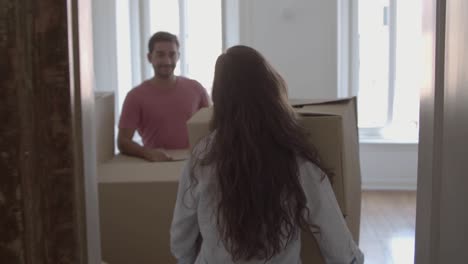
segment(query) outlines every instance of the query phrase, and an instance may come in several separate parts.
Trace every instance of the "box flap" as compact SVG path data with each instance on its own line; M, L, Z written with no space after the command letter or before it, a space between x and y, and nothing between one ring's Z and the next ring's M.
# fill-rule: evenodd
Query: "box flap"
M356 103L356 97L351 98L332 100L322 101L319 103L303 104L298 106L294 106L295 110L303 115L310 113L312 113L316 115L320 114L325 115L338 115L343 116L346 112L351 111L355 112L355 110L349 108L353 108ZM304 101L309 101L308 99Z
M205 123L210 121L213 111L213 106L211 106L207 108L203 108L196 112L187 122L188 125L192 124Z
M347 98L329 99L293 99L295 98L289 99L289 102L293 107L298 108L308 105L312 105L331 104L335 104L346 103L350 101L355 99L355 97L345 97Z
M300 109L295 109L295 112L301 116L335 116L338 114L330 113L323 113L311 111L310 109L298 108Z
M149 162L140 158L123 155L117 155L112 159L98 165L98 179L99 183L114 183L137 182L177 182L182 172L182 170L186 162L185 160L164 162ZM180 151L178 154L182 153L184 151Z

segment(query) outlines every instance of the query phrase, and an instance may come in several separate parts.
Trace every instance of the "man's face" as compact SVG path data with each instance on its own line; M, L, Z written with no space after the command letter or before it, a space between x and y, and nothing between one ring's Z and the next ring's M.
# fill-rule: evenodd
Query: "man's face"
M162 78L166 79L172 77L179 57L179 52L176 43L167 41L158 42L154 43L153 49L151 53L148 53L148 60L153 66L156 76Z

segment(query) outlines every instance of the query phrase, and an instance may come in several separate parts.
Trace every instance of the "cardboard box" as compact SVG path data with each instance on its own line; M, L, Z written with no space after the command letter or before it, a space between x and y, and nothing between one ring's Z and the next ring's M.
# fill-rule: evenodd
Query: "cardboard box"
M178 188L178 183L185 161L163 162L149 162L138 158L121 155L117 155L112 159L99 165L98 169L101 246L102 258L109 263L116 264L141 263L164 263L171 264L176 262L170 251L170 229Z
M139 263L176 263L170 252L169 233L177 192L178 181L185 161L153 163L136 158L119 155L98 165L99 198L101 229L102 257L108 262L114 264ZM358 139L356 121L356 100L352 98L338 101L320 101L298 100L292 101L303 125L309 130L311 140L317 148L325 166L335 173L333 188L348 225L356 241L358 241L359 235L361 184L359 162ZM211 109L202 109L188 123L190 141L192 145L209 132L208 125L211 114ZM310 233L306 232L302 234L302 263L323 263L315 241Z
M97 164L99 164L109 160L114 157L115 147L115 134L114 130L115 124L114 110L115 104L114 102L115 98L113 92L95 92L95 113L96 135L96 150Z
M317 149L323 163L323 166L334 174L332 184L336 197L349 228L356 242L359 242L359 235L361 204L361 184L356 106L356 97L337 100L291 100L290 102L295 108L301 124L305 127L309 134L309 139ZM209 123L212 113L212 108L204 108L191 118L188 123L189 139L192 146L209 133ZM302 234L302 263L317 263L320 253L314 239L310 233L306 232Z

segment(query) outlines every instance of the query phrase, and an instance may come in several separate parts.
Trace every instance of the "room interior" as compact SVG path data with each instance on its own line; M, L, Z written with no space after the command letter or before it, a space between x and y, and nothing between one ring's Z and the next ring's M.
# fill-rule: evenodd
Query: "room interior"
M70 1L66 4L48 0L35 7L30 0L20 4L0 5L0 10L15 10L0 16L0 32L12 33L1 29L12 27L28 28L18 35L29 40L37 40L37 45L21 44L29 53L6 53L13 62L4 67L16 80L20 79L17 69L34 82L13 82L5 76L2 81L11 92L1 104L15 110L7 112L12 130L2 130L2 137L8 138L7 152L2 152L2 159L14 165L1 167L10 177L2 177L1 206L8 208L2 229L10 232L1 243L0 262L11 263L35 259L51 259L62 256L66 263L75 263L70 259L78 259L79 263L117 263L132 255L169 258L169 252L162 252L156 247L153 252L143 251L154 237L169 235L149 221L161 211L170 211L172 203L163 201L153 202L144 197L172 197L182 161L165 164L149 164L143 161L115 155L115 123L120 109L119 56L116 1ZM461 77L466 70L467 53L462 47L468 33L463 26L463 12L468 11L468 4L461 0L423 1L424 42L420 49L427 55L423 64L424 79L421 85L421 101L418 139L362 137L356 138L359 173L360 194L358 234L354 234L366 255L366 263L458 263L467 257L466 224L468 217L459 200L466 200L466 151L460 143L467 132L466 115L466 78ZM356 48L356 1L270 1L226 0L222 2L222 49L240 43L252 46L261 51L284 76L288 84L290 98L313 99L336 99L357 95ZM131 68L140 68L126 84L131 84L145 77L144 61L134 61L131 53ZM54 31L61 39L62 49L50 49L56 58L46 57L47 40L55 44L53 35L40 35ZM130 244L108 227L119 227L119 221L126 226L134 239ZM149 7L148 1L132 1L128 8L129 14ZM51 144L46 132L36 135L21 132L25 126L32 131L47 131L62 139ZM129 32L148 32L143 19L130 25ZM62 159L44 159L45 150L58 157L63 152ZM4 38L0 45L18 45L13 38ZM50 79L51 92L38 90ZM18 148L25 154L17 159L10 157ZM65 205L49 206L55 199L67 201ZM144 228L132 228L131 221L140 221ZM34 10L30 18L17 15L28 10ZM46 255L43 248L64 254ZM129 180L129 175L141 170L140 176ZM40 72L40 68L48 65L53 70ZM12 190L25 195L15 199ZM68 93L52 93L64 87ZM151 170L162 170L160 174L152 176ZM43 60L33 60L30 54L35 54ZM20 210L24 218L11 213ZM137 37L141 42L147 37L143 34ZM46 241L41 249L36 241ZM50 174L63 176L39 178ZM50 222L54 214L58 222ZM12 102L19 102L17 111ZM132 219L132 215L140 215L139 219ZM127 201L135 198L136 204ZM13 169L17 165L19 173Z
M356 72L356 38L353 34L357 23L357 1L298 1L288 2L254 1L224 1L221 10L211 7L210 12L222 12L223 36L222 43L224 48L239 43L250 45L263 53L285 78L288 84L290 98L313 99L334 99L357 95ZM416 210L415 203L417 179L418 149L417 139L411 136L398 138L363 136L359 137L360 174L363 197L371 199L376 193L388 198L387 204L393 204L399 193L403 197L409 196L408 203L413 205L412 209L401 214L409 221L394 228L394 233L374 229L393 222L392 218L382 220L369 229L361 229L361 240L365 253L369 252L368 263L384 263L382 258L389 263L413 260L414 252L406 245L414 243L415 215ZM152 7L145 1L123 5L114 1L93 3L93 12L94 62L96 77L95 91L114 94L114 122L118 121L120 106L126 93L118 89L128 91L129 87L136 85L135 78L141 80L149 77L144 67L150 66L144 61L136 63L131 59L132 75L126 82L127 87L120 88L121 77L121 57L136 57L145 52L141 46L151 33L144 21L150 21L152 15L142 11ZM131 41L127 45L134 49L135 38L139 41L140 52L125 55L119 54L122 50L118 43L124 30L128 30ZM114 11L130 9L130 15L123 16L133 27L132 12L139 12L140 28L123 28L121 20L116 24L117 17L122 19L122 13ZM374 202L363 203L363 218L370 222L382 216L365 206ZM110 244L103 243L104 252L112 251ZM214 62L215 58L206 57L207 65ZM113 174L106 173L105 177L107 183ZM399 246L396 241L404 241L405 246ZM142 255L141 250L135 250L134 255ZM116 241L112 236L104 241ZM135 70L135 64L140 66L140 70ZM101 229L109 232L101 223ZM135 32L140 32L140 36L135 37ZM405 204L394 208L404 208ZM100 203L101 209L107 207ZM119 256L111 259L123 259Z

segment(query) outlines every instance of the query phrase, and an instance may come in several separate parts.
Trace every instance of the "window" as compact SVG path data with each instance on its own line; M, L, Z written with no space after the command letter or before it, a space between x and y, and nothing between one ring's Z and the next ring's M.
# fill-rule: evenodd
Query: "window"
M116 125L117 125L122 105L128 92L134 87L154 75L152 67L147 60L147 42L156 31L167 31L177 35L180 45L180 58L174 73L197 80L206 88L208 93L211 94L211 90L215 61L222 51L222 1L216 0L204 0L202 5L198 1L182 0L120 0L115 2L116 6L116 19L117 71L118 85L116 93ZM141 143L141 137L135 132L134 140Z
M419 113L419 91L422 84L423 66L422 17L422 0L407 1L403 0L358 0L358 13L357 26L354 33L358 40L358 47L356 51L358 60L357 81L359 124L361 135L368 138L386 138L413 141L417 140Z
M175 73L184 76L197 80L211 93L211 89L215 62L217 57L222 51L222 13L221 0L205 0L202 5L196 1L184 0L116 0L117 49L118 75L117 110L119 114L126 95L133 87L150 78L154 75L152 67L146 59L148 39L157 31L168 31L178 36L181 55Z

